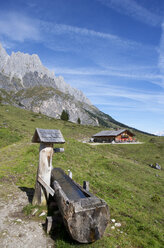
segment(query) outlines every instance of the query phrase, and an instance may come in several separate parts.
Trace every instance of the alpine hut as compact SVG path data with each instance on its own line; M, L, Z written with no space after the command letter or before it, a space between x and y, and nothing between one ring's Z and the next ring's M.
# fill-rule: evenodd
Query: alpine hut
M130 131L126 129L121 129L117 130L110 130L102 131L92 136L94 142L105 143L110 143L114 141L115 142L130 142L134 141L134 138L132 138L136 135L134 134Z

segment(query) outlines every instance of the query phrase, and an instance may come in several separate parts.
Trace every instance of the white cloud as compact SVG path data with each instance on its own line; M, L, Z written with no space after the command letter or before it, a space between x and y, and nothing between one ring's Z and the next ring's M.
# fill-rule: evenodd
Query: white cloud
M93 104L103 105L105 106L110 105L112 100L114 105L120 105L124 104L124 108L125 107L129 108L129 106L133 108L134 106L135 111L139 111L139 110L143 111L147 109L147 110L156 112L160 112L164 114L164 93L162 90L161 93L148 90L139 90L132 88L134 87L121 86L117 86L112 84L99 82L90 81L88 80L77 79L69 81L74 85L72 86L77 87L83 90L83 91Z
M35 20L30 19L30 18L18 13L13 12L3 13L5 12L0 12L0 36L5 36L14 41L16 41L23 42L23 41L28 39L33 40L39 40L40 38L39 30L37 21Z
M162 132L156 132L153 134L160 136L164 136L164 131Z
M104 109L106 109L106 113L109 107L111 109L115 109L116 113L121 110L125 110L135 112L141 112L139 113L146 112L157 113L161 115L164 115L164 101L163 104L159 104L157 95L152 95L144 93L140 94L132 91L133 92L128 92L125 90L120 91L111 89L109 93L105 94L101 93L100 94L96 93L90 94L87 95L93 104L98 106Z
M73 33L78 35L78 34L86 36L94 36L107 39L120 40L119 37L116 36L111 34L99 32L93 31L95 30L90 30L85 28L81 28L74 26L62 24L53 23L49 22L41 21L41 28L42 26L43 30L47 30L49 32L60 35L61 34L69 33Z
M160 85L160 75L156 72L154 68L149 70L139 67L139 65L153 65L157 62L154 59L155 56L158 56L157 47L145 44L143 44L114 35L108 33L98 32L84 28L81 28L74 26L46 22L40 21L40 33L42 33L42 38L44 42L45 46L55 51L69 52L73 52L75 56L81 56L94 64L97 64L97 68L95 69L76 68L76 70L69 68L55 68L56 73L62 73L78 75L99 75L114 76L135 79L154 80L156 84ZM136 69L129 70L122 68L125 63L129 65L136 65ZM140 71L137 71L138 67ZM114 67L111 65L115 65Z
M153 93L147 90L145 91L135 89L128 87L123 87L111 85L109 85L105 87L97 87L94 92L92 92L88 93L88 96L107 96L122 97L138 101L143 102L149 102L154 103L164 104L164 93L158 94L160 93Z
M158 65L160 70L161 76L161 86L164 87L164 22L162 25L162 31L160 43L159 52L159 56Z
M41 32L45 33L46 34L45 38L47 38L47 34L60 35L69 34L70 37L73 36L79 37L80 36L92 38L91 37L99 38L103 40L104 39L108 41L108 40L112 42L116 45L119 45L120 49L124 47L139 49L139 48L150 49L157 49L157 48L153 46L147 45L146 46L141 43L126 39L109 33L99 32L90 29L84 28L80 28L76 26L67 25L63 24L59 24L51 22L40 21L40 26ZM84 42L84 40L81 41Z
M14 41L20 41L22 42L28 39L29 40L38 41L42 42L51 49L63 51L81 49L80 45L84 46L85 42L91 42L91 38L96 38L102 41L105 40L108 42L104 43L104 49L109 49L108 41L110 41L110 46L116 47L120 49L134 49L138 51L143 50L147 51L152 50L154 51L158 49L154 46L146 45L146 46L138 42L119 37L119 36L108 33L100 32L90 29L85 28L81 28L74 26L63 24L59 24L52 22L48 22L37 19L31 18L25 15L15 12L0 12L0 37L5 36ZM60 37L62 35L66 35L66 40L69 39L74 42L73 45L70 43L64 42L65 38L62 37L59 43L59 40L56 41L56 37ZM101 46L95 47L101 50L102 48L102 43ZM96 52L100 54L102 52L94 50L96 54Z
M162 79L162 75L155 73L154 73L151 71L158 69L154 67L145 67L139 66L131 67L124 67L120 68L118 65L118 67L110 66L106 66L106 68L105 69L93 68L75 68L59 67L55 67L55 69L53 69L57 74L76 75L93 75L110 76L121 77L134 79L139 80L157 80ZM156 81L154 81L155 84L160 84Z
M160 131L154 132L155 135L160 136L164 136L164 130L162 131Z
M151 26L155 26L160 25L163 19L164 18L151 12L137 3L136 1L132 0L97 0L97 1L110 8L112 8L116 10L116 11L126 15L130 16L135 19Z
M106 82L98 81L94 81L94 79L76 77L74 78L70 77L69 82L74 87L81 89L94 105L100 105L104 107L107 106L113 106L118 107L117 109L121 107L128 110L133 109L133 111L152 111L152 112L164 114L164 92L161 88L161 92L157 91L155 92L147 89L143 90L136 89L132 87L124 86L118 86L113 84L113 82L109 82L109 80Z

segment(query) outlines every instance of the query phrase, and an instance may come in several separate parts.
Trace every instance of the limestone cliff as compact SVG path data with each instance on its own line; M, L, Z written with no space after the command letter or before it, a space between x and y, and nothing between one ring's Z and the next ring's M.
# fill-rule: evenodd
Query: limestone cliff
M13 51L10 57L0 43L0 72L5 76L9 77L8 83L10 84L8 90L11 90L11 88L17 91L20 87L25 88L32 87L37 85L50 86L63 92L64 93L72 95L75 99L79 101L86 102L87 104L91 104L91 102L87 98L81 91L74 88L65 82L62 76L56 77L53 72L44 67L38 56L38 55L35 54L31 55L18 52L15 53ZM6 83L6 87L7 89L7 85Z

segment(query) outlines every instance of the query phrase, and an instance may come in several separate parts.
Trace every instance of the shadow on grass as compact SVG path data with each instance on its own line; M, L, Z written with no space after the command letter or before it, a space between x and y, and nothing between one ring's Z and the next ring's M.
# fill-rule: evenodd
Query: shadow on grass
M25 191L28 198L29 203L32 203L32 201L34 193L34 189L32 188L23 187L19 187L19 189L23 191L24 193Z
M59 245L64 243L66 246L67 247L71 247L71 246L75 247L79 247L80 245L80 244L72 239L67 230L63 222L63 219L61 215L57 205L53 198L52 199L51 195L47 205L47 209L48 211L47 216L52 216L52 224L51 228L49 232L50 237L55 241L56 245ZM43 224L43 228L46 232L47 227L47 223Z
M61 216L56 216L53 221L54 224L53 225L51 229L49 234L52 239L54 240L57 245L63 244L63 243L67 246L68 244L68 247L74 246L75 247L79 247L80 245L79 243L73 240L66 229L66 227L64 225L63 221L61 220Z

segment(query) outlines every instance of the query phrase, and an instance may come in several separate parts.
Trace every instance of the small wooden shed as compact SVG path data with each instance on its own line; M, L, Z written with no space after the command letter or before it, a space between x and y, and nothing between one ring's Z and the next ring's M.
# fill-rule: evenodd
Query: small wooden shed
M102 131L92 136L92 137L94 140L94 142L98 142L103 143L101 142L108 143L109 143L113 141L118 142L122 142L129 141L129 142L133 141L133 137L136 135L130 131L126 129L120 129L118 130L108 130Z
M60 130L52 129L42 129L36 128L35 132L33 136L32 141L34 143L44 143L48 144L48 143L53 145L54 144L64 144L65 142L65 141L62 134Z

